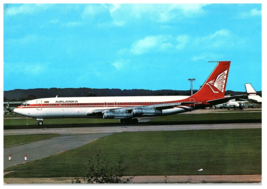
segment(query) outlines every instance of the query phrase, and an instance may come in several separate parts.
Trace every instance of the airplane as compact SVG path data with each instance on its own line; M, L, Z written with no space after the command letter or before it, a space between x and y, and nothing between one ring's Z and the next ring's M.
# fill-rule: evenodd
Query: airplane
M244 107L244 101L236 101L236 99L232 99L225 103L216 105L215 106L214 105L215 109L222 108L227 108L229 110L231 108L237 109L235 108L243 109Z
M250 102L261 104L262 104L262 97L258 95L257 95L255 90L250 83L246 83L245 85L246 91L248 95L248 99L246 99Z
M138 118L161 116L186 112L201 108L209 107L226 102L232 99L239 98L240 95L228 97L224 97L230 65L230 61L219 61L217 65L211 74L202 86L200 90L191 96L138 96L116 97L63 97L43 98L25 101L23 104L14 109L15 113L26 116L36 118L39 126L43 126L43 120L51 118L92 118L115 119L120 119L120 123L138 123Z
M262 98L258 95L256 95L256 92L250 83L246 83L245 85L246 91L248 95L246 99L239 99L239 101L236 101L236 99L229 100L228 102L221 104L214 105L215 109L222 108L228 108L228 111L231 108L237 109L235 108L243 109L245 107L254 107L253 104L248 104L248 102L260 104L262 103Z

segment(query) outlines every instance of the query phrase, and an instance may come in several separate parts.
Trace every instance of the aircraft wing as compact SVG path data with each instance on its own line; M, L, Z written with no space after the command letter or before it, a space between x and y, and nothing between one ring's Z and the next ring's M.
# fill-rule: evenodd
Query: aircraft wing
M103 114L106 110L112 111L116 110L117 111L127 111L129 113L133 110L135 109L142 108L148 109L153 108L158 110L169 109L178 106L182 105L195 104L199 102L193 102L189 101L191 102L183 102L175 103L159 104L150 105L146 106L142 106L126 107L120 107L109 109L99 109L93 110L87 113L88 116L99 115L99 116Z
M196 102L180 102L178 103L173 103L163 104L159 104L148 106L144 106L142 107L150 108L154 108L159 110L168 109L178 106L192 104L198 103Z
M248 98L248 95L246 94L244 95L238 95L222 98L213 100L207 101L209 104L213 105L225 103L229 101L229 100L236 99L234 100L244 99Z

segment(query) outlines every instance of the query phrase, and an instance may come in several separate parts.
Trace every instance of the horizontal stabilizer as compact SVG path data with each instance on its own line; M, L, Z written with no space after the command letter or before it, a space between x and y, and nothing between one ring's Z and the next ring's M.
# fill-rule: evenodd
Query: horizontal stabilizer
M233 99L237 100L242 99L246 99L248 98L247 94L243 95L238 95L227 97L214 100L206 101L210 104L213 105L220 104L228 102L228 101Z

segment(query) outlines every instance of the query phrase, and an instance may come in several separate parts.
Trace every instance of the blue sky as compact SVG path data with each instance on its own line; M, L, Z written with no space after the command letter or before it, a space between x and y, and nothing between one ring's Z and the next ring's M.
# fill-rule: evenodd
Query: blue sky
M4 61L3 70L4 90L43 88L50 88L54 87L61 88L72 87L136 89L148 89L153 90L166 89L189 90L191 85L187 78L195 78L193 85L196 90L202 85L216 65L207 61L230 60L231 64L227 86L227 90L245 91L244 83L251 83L256 90L262 90L262 25L261 4L4 4L3 30L4 34L3 48Z

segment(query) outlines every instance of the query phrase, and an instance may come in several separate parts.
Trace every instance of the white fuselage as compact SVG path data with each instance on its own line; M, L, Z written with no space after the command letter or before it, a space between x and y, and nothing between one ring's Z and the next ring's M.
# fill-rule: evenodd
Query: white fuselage
M15 109L14 112L26 116L33 117L41 119L48 118L57 118L78 117L76 118L88 117L88 114L98 111L100 112L105 110L114 109L143 106L148 106L152 105L177 102L178 101L188 98L188 96L141 96L137 97L133 96L125 96L123 97L68 97L46 98L31 100L27 101L20 106ZM174 108L163 110L162 114L169 114L182 112L189 111L183 108L177 107Z

